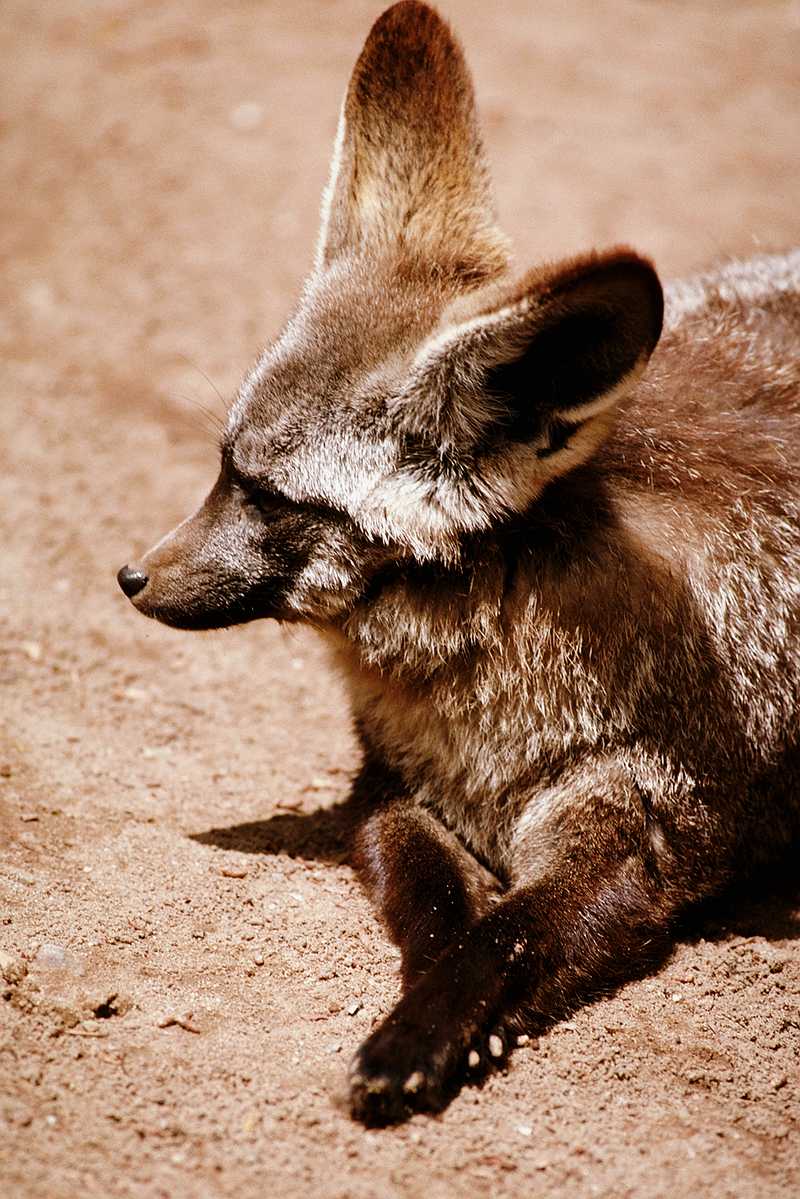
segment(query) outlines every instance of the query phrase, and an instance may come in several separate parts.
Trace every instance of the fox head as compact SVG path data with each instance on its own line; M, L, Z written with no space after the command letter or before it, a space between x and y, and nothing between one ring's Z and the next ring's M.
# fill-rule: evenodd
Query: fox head
M658 278L650 263L625 248L587 255L510 277L507 244L496 225L469 75L459 46L441 17L418 0L404 0L384 13L370 32L344 98L313 270L284 332L246 378L227 418L219 477L202 507L117 578L140 612L181 628L212 628L268 616L323 624L342 620L388 566L414 561L458 562L461 545L527 513L550 482L591 459L610 427L616 407L637 380L660 336L663 301Z

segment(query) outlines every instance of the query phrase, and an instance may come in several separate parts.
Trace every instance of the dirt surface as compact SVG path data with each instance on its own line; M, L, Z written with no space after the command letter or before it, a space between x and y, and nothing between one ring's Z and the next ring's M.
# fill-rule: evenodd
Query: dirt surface
M346 865L341 810L356 757L342 695L313 636L263 624L215 635L179 634L140 619L116 589L114 571L187 513L212 482L216 452L199 404L218 414L259 347L277 331L309 262L342 87L378 4L96 0L85 4L3 0L1 202L3 392L0 401L0 837L0 1180L7 1199L100 1196L323 1196L335 1199L382 1196L790 1196L800 1186L800 892L795 881L756 884L697 916L662 971L589 1008L515 1056L510 1073L461 1096L444 1116L373 1134L350 1123L341 1101L348 1055L398 994L397 961ZM654 256L665 275L705 265L719 255L800 242L797 176L799 4L520 0L448 4L475 71L502 219L517 243L520 264L593 244L626 240Z

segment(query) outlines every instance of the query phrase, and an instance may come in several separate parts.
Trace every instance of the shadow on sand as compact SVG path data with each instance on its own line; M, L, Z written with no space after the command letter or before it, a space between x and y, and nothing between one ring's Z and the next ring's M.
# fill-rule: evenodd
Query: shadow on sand
M781 861L728 888L718 896L688 911L675 930L677 940L687 942L706 940L721 941L733 936L760 936L772 941L800 938L800 878L798 870L798 845L794 847ZM353 833L364 811L364 804L352 799L308 813L277 813L266 819L192 834L191 839L200 844L252 854L285 855L306 860L340 864L348 862Z
M349 850L354 832L364 807L351 798L330 807L318 809L310 813L279 812L264 820L245 823L223 828L214 828L190 836L197 843L245 853L274 855L282 854L311 861L342 863L349 861Z

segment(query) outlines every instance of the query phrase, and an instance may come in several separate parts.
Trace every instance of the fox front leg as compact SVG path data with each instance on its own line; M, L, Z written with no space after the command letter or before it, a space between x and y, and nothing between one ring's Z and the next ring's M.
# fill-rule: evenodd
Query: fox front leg
M467 1079L470 1049L502 1021L522 1028L527 1021L547 1022L572 1009L582 999L630 976L661 953L678 901L669 891L653 853L654 840L663 847L662 831L654 838L651 822L636 791L612 777L598 792L574 793L569 786L551 806L544 822L519 836L516 855L516 886L500 902L458 936L369 1037L354 1060L350 1077L352 1115L369 1126L398 1122L417 1111L442 1109Z
M407 990L435 963L450 943L488 910L501 885L431 813L409 800L397 800L370 814L359 827L355 841L355 865L361 881L402 954L403 990Z

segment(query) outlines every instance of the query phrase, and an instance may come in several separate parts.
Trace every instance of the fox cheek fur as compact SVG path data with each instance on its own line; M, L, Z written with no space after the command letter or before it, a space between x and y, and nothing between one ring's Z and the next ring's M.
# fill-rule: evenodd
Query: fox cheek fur
M800 253L755 258L667 288L666 301L651 263L622 247L508 277L507 243L495 224L469 74L448 26L425 4L407 0L386 11L370 32L345 96L314 269L284 333L246 380L229 416L220 479L202 509L119 579L141 612L183 627L213 627L269 615L319 625L348 684L365 760L354 790L364 815L353 846L356 867L403 959L403 997L360 1049L349 1072L352 1114L369 1125L444 1106L461 1087L504 1063L517 1038L659 960L680 910L787 845L800 831L800 472Z

